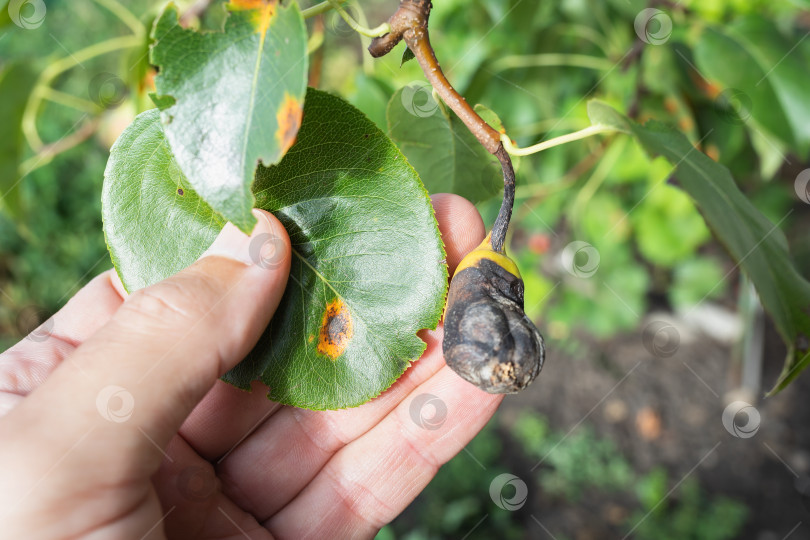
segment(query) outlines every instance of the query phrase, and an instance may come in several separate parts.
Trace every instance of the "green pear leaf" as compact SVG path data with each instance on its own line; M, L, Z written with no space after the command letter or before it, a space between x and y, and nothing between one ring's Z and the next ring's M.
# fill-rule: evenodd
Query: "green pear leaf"
M268 0L232 0L223 32L197 32L179 26L177 8L171 3L158 19L153 30L154 46L151 52L151 62L158 67L155 102L160 108L165 135L179 166L198 194L217 212L246 232L252 230L256 220L251 213L254 203L251 187L259 160L265 165L277 163L293 143L300 125L307 80L307 34L299 8L295 2L281 3Z
M283 223L291 238L293 257L287 289L271 323L250 355L223 379L245 389L252 380L260 379L270 387L269 398L282 403L312 409L335 409L360 405L386 390L427 347L416 335L420 329L435 328L441 316L447 284L445 255L429 198L417 175L394 144L368 118L340 98L310 88L306 97L304 119L296 142L278 165L258 169L253 187L258 207L271 211ZM105 175L103 198L104 229L112 260L127 290L131 291L153 284L194 262L213 241L224 222L196 192L173 157L156 109L141 114L113 146ZM344 335L338 347L330 347L327 320L337 313L343 318Z
M7 212L12 216L19 216L21 212L21 178L18 170L24 153L25 142L22 130L22 119L26 104L38 80L38 74L29 62L9 63L0 74L0 208Z
M446 192L460 195L475 203L487 200L498 194L503 188L502 170L496 158L487 152L453 111L447 111L434 100L429 87L414 84L400 89L390 99L387 110L388 133L418 172L427 189L432 193ZM488 120L495 118L492 112L487 110Z

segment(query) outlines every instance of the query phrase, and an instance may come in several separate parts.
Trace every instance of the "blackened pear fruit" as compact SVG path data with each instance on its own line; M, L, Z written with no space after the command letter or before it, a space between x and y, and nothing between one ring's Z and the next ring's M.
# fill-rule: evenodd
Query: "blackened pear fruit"
M451 282L445 314L443 348L446 363L461 377L481 389L493 394L516 393L529 385L541 370L545 356L544 341L538 330L524 312L524 283L514 262L503 253L492 250L489 236L484 242L461 261Z

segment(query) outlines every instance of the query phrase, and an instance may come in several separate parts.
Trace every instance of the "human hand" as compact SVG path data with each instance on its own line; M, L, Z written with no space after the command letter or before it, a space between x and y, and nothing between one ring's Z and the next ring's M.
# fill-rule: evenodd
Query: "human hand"
M252 236L268 233L276 237L277 263L269 268L247 264L250 239L228 224L206 256L173 277L127 297L112 272L103 273L79 292L53 319L49 339L26 339L0 355L0 454L0 538L75 538L369 538L399 514L431 480L439 466L456 454L483 427L500 403L501 396L489 395L460 379L445 366L441 353L442 329L422 333L428 350L388 391L365 405L349 410L317 412L281 406L266 399L267 388L256 381L248 394L217 379L250 351L276 309L286 284L290 260L289 238L276 218L264 212ZM485 227L473 205L457 196L441 194L432 199L452 270L464 255L482 241Z

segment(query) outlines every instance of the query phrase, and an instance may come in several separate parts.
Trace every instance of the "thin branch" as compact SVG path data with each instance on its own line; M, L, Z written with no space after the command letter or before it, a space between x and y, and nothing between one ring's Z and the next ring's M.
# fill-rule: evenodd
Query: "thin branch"
M580 227L583 222L580 218L584 209L607 178L621 156L626 146L627 138L622 138L607 150L587 181L578 192L572 204L569 212L572 222L576 228Z
M88 139L95 131L100 120L98 116L86 121L77 129L74 132L54 143L48 144L43 146L38 153L21 163L18 168L21 179L33 171L48 164L58 155L74 147Z
M609 59L588 55L574 54L542 53L544 54L524 55L513 55L501 57L491 65L491 71L500 72L512 69L535 67L568 66L605 71L613 69L614 65Z
M595 150L587 154L564 174L559 180L551 183L537 183L521 186L516 189L516 200L527 199L529 200L521 206L525 209L521 215L525 215L527 209L534 207L543 198L568 188L579 179L598 162L603 156L606 145L606 141L602 141Z
M307 43L307 53L312 54L320 49L324 42L325 33L324 28L323 18L319 16L316 20Z
M98 4L111 12L133 31L132 32L138 35L145 35L146 31L145 27L137 17L122 4L116 0L93 0Z
M332 3L328 0L327 0L313 6L302 10L302 15L304 19L308 19L317 15L325 13L333 9ZM349 0L338 0L340 4L344 3Z
M70 69L89 59L111 52L119 50L141 46L143 43L141 36L131 35L119 37L93 44L70 55L62 58L48 65L43 72L43 75L47 80L51 80L61 73Z
M367 37L378 37L390 32L391 28L387 21L372 29L360 24L351 17L341 6L339 0L328 0L332 7L355 32Z
M367 26L368 21L360 3L356 0L352 0L352 2L358 22L363 26ZM373 58L367 55L361 55L364 73L371 74L374 72L374 67ZM358 33L358 37L361 43L362 48L366 49L371 44L371 38Z
M324 56L324 51L323 44L325 36L325 25L323 16L319 16L315 19L308 43L307 50L310 55L310 62L308 78L308 86L316 88L320 86Z
M36 118L42 101L50 84L57 76L89 59L114 51L140 46L142 42L141 36L131 35L100 42L80 50L73 54L62 58L48 65L42 72L34 89L30 95L23 114L22 125L23 133L30 147L38 153L45 145L39 135L36 125Z
M615 128L608 126L598 126L590 126L584 129L548 140L529 147L523 148L516 147L511 140L506 134L501 134L501 141L505 149L510 155L517 156L526 156L546 150L550 148L586 138L595 135L603 133L609 133L617 131Z
M79 97L56 90L50 87L44 87L40 90L42 98L80 111L95 114L100 113L103 109L93 102Z

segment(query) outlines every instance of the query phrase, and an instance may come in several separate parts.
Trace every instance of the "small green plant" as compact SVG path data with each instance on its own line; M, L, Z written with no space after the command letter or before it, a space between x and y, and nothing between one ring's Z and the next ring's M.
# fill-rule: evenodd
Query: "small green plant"
M550 430L544 418L530 413L524 413L519 418L514 427L513 435L521 445L524 452L534 459L541 460L542 465L538 475L540 485L546 493L574 501L578 500L586 490L598 489L608 492L626 489L632 481L633 473L629 463L618 451L611 440L596 437L588 427L584 427L568 435Z
M676 538L684 540L727 540L737 537L747 519L748 509L741 503L725 496L711 497L702 490L697 480L693 477L687 478L671 495L666 470L657 468L639 479L634 489L642 508L634 512L627 522L628 529L638 540L657 540L663 538Z
M491 421L468 446L465 452L461 453L444 465L433 480L403 516L381 530L376 540L430 540L442 538L461 538L470 532L469 539L501 538L507 540L523 538L522 526L514 517L514 513L497 507L490 497L489 491L492 478L503 472L503 447L502 440L495 426L495 422Z
M618 452L611 440L597 437L586 427L579 428L575 433L565 434L552 431L543 417L526 412L519 417L512 433L526 454L533 458L543 460L538 475L538 483L548 494L559 496L571 501L579 500L585 490L597 489L607 492L634 492L640 506L627 521L626 528L639 540L657 540L663 538L675 538L689 540L726 540L735 537L747 518L747 508L741 503L725 496L713 497L702 491L696 478L688 478L679 486L671 487L665 469L658 468L640 477L633 471L630 463Z

